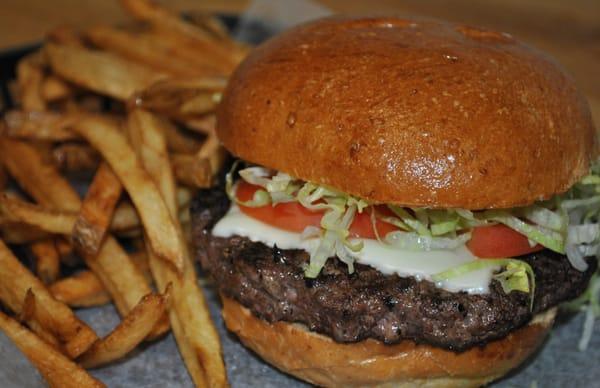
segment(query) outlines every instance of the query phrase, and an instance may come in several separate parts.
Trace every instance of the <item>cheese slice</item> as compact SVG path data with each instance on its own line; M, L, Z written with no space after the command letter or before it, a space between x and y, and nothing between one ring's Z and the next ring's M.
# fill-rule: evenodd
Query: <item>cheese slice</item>
M401 250L372 239L354 239L354 241L363 241L363 249L356 254L356 262L368 265L385 274L397 274L404 277L412 276L419 280L430 280L431 276L459 265L478 260L464 245L454 250L439 250L421 251ZM268 246L276 246L283 249L302 249L310 252L318 246L319 242L318 238L303 239L300 233L290 232L267 224L251 217L242 212L237 205L233 204L227 213L215 226L212 232L214 236L227 238L236 235L245 237L254 242L261 242ZM487 293L492 275L500 267L490 267L470 272L443 282L438 282L437 286L452 292L464 291L470 293Z

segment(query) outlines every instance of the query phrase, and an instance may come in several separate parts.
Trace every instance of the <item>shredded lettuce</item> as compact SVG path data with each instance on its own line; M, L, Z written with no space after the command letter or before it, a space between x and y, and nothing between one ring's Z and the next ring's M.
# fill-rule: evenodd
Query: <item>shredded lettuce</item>
M432 277L432 280L436 282L443 282L476 270L498 266L503 268L503 270L493 275L493 279L497 280L507 294L513 291L520 291L530 294L530 310L533 306L535 290L535 276L533 270L526 262L520 260L503 258L501 259L484 259L472 261L437 274Z
M584 257L600 254L600 167L594 166L590 175L585 177L566 194L530 206L510 209L475 211L464 209L439 209L411 208L394 205L386 205L390 212L379 212L371 205L371 220L376 237L379 241L401 249L422 250L455 249L470 240L470 230L475 227L501 223L526 236L532 246L540 244L547 248L567 255L573 266L582 271L588 267ZM239 171L240 177L247 182L261 187L249 201L241 201L235 197L232 173L228 174L226 181L226 190L232 199L244 206L257 207L285 202L297 202L309 210L323 212L319 233L314 229L310 230L310 237L320 237L320 243L311 254L311 259L306 271L306 276L316 277L328 258L336 255L348 265L349 271L353 270L354 259L362 248L361 243L352 243L349 237L349 228L356 214L361 213L372 204L359 198L348 195L326 186L301 181L287 174L259 167L250 167ZM377 227L377 219L395 225L399 230L380 237ZM517 275L513 274L507 278L506 282L516 281Z

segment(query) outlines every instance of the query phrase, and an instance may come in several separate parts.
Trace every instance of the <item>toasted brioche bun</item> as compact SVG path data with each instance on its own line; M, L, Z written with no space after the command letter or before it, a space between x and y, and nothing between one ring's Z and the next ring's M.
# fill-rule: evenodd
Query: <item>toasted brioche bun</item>
M524 361L542 342L553 324L557 309L552 309L536 316L530 324L511 333L505 338L459 353L426 345L418 345L411 341L404 341L395 345L387 345L374 340L366 340L358 343L340 344L327 337L307 330L304 326L281 322L271 324L256 317L247 309L230 298L223 297L223 316L228 329L236 334L244 344L265 360L279 369L311 383L321 386L377 386L410 387L477 387L497 379Z
M288 173L300 179L330 186L374 202L441 208L458 207L470 209L499 208L529 204L567 190L586 172L596 151L596 138L588 105L568 75L549 57L517 41L507 34L435 21L416 21L393 18L338 18L324 19L294 28L268 41L253 51L231 77L218 112L217 134L227 149L244 160Z

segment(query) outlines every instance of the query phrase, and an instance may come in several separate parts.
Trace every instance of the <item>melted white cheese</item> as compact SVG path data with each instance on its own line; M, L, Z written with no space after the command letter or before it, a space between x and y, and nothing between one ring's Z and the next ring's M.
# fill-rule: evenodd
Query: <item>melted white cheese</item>
M465 263L478 260L465 246L452 250L413 251L394 248L372 239L355 239L363 242L363 249L356 255L356 262L370 266L385 274L397 274L401 276L413 276L419 279L430 280L432 275ZM213 235L220 237L230 237L234 235L244 236L255 242L261 242L269 246L275 246L284 249L303 249L310 252L319 244L318 238L302 239L301 234L287 231L271 226L244 214L237 205L232 205L229 211L215 226L212 231ZM490 267L484 269L473 271L461 276L437 284L437 286L452 292L465 291L469 293L486 293L493 273L498 267Z

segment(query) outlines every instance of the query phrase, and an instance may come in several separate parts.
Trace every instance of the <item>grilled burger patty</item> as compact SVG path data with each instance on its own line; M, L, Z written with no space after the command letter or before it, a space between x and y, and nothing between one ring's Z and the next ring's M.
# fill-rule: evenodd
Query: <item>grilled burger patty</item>
M506 295L498 282L492 281L489 294L473 295L464 292L454 293L436 287L433 283L395 275L385 275L370 266L356 264L354 274L348 274L347 267L337 259L329 260L317 279L305 279L302 266L309 261L309 254L301 250L283 250L241 237L222 238L211 236L212 227L229 209L229 200L221 187L199 193L192 204L193 235L199 261L222 293L238 301L259 317L269 322L281 321L302 323L312 330L328 336L339 342L353 342L371 338L390 344L406 339L459 351L506 336L509 332L528 323L533 315L579 295L584 291L597 265L595 259L588 258L590 265L587 271L581 272L571 267L565 256L546 250L518 257L530 264L535 273L536 286L533 312L529 307L529 295L516 291Z

